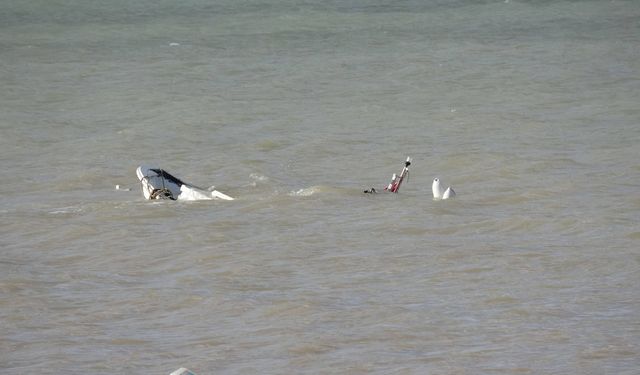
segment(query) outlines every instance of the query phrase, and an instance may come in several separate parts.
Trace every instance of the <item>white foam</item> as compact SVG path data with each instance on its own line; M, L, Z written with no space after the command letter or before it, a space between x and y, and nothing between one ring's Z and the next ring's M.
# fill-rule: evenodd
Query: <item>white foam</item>
M67 207L63 207L52 210L48 212L49 214L53 215L70 214L75 213L79 213L83 211L84 210L80 207L69 206Z
M263 182L268 180L269 178L266 176L260 174L254 173L253 173L249 175L250 178L256 181L258 181Z
M305 197L310 196L320 191L320 187L314 186L315 187L311 187L302 189L296 191L292 191L289 195L294 196L298 196Z

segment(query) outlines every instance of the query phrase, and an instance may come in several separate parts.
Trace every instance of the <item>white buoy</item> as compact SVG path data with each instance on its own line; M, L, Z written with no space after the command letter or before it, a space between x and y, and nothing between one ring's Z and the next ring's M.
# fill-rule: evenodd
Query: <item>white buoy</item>
M456 196L456 194L454 190L450 186L446 189L445 190L439 178L434 178L432 186L433 198L437 200L441 200L452 198Z
M450 187L448 187L445 191L442 197L442 199L447 199L455 197L456 195L455 191Z

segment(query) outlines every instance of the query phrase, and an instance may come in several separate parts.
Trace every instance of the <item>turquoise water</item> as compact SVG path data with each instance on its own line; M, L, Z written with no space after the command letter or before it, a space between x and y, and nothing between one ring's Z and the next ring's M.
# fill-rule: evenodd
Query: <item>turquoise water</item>
M541 374L635 374L640 365L639 272L640 72L640 4L633 1L401 1L390 4L373 1L215 1L7 2L0 12L0 157L5 178L0 188L1 235L0 288L0 372L167 374L184 365L198 374L366 373L385 374ZM186 181L215 188L237 198L234 202L144 202L134 171L140 163L162 167ZM408 156L414 157L410 175L399 194L362 195L366 188L382 189ZM453 201L432 201L431 182L437 176L459 194ZM132 191L115 191L116 183Z

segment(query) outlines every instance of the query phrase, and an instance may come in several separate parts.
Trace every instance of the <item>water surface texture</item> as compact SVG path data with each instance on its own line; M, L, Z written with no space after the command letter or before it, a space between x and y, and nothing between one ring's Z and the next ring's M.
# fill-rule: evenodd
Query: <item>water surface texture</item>
M640 3L636 1L416 1L197 0L29 1L6 0L0 10L0 154L3 181L0 188L0 373L51 374L167 374L183 365L200 374L637 374L640 364ZM134 172L140 163L160 167L195 185L211 186L238 199L233 202L145 202ZM362 194L371 186L381 191L409 155L415 160L399 194ZM436 176L458 192L455 201L433 201L430 184Z

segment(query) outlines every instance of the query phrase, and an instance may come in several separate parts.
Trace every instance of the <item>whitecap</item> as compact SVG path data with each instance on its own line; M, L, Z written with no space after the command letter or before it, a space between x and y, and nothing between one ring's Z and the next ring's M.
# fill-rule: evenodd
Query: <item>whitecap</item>
M51 211L47 212L52 215L57 215L70 214L79 213L83 211L81 207L69 206L67 207L63 207L51 210Z
M248 186L255 187L259 184L257 183L263 183L270 180L269 179L267 176L265 176L257 173L253 173L248 176L253 180L253 181L248 184Z
M289 195L294 196L298 196L305 197L310 196L320 191L320 188L316 186L313 187L305 188L296 191L292 191Z
M255 181L263 182L268 180L268 177L257 173L253 173L248 176Z

